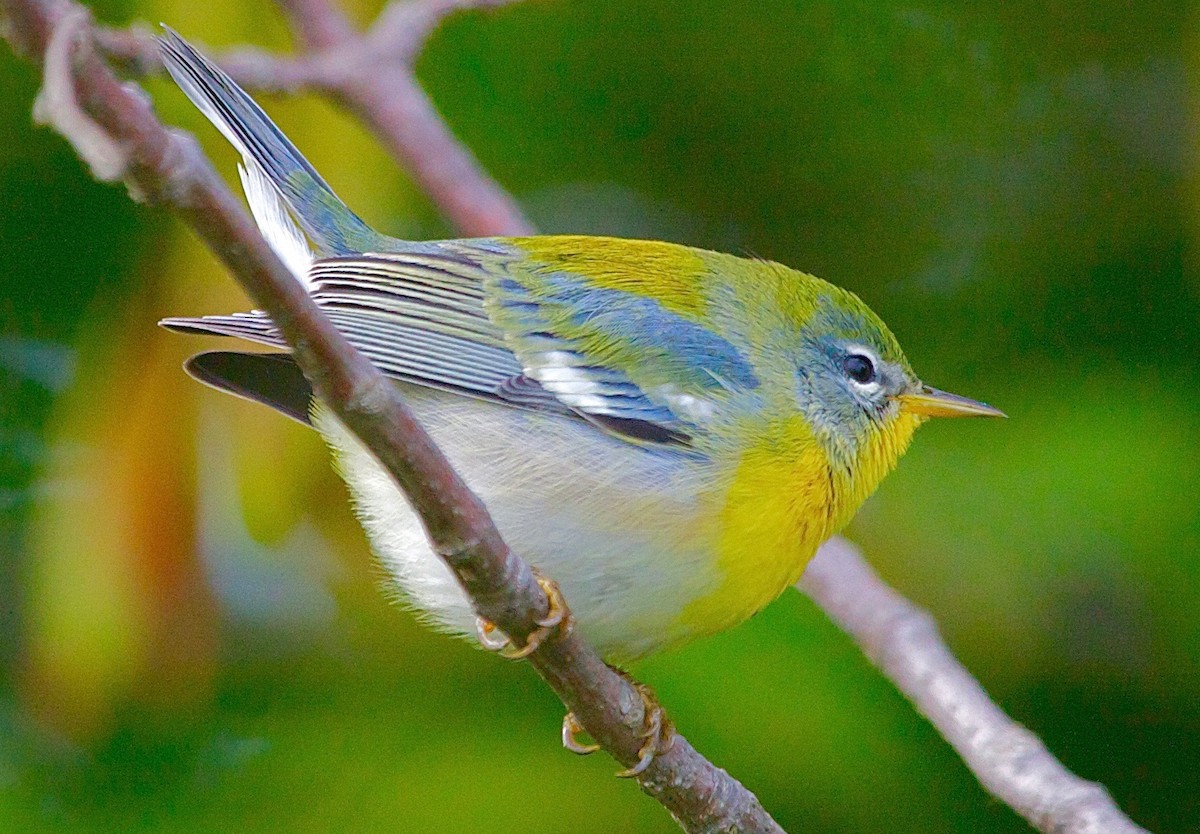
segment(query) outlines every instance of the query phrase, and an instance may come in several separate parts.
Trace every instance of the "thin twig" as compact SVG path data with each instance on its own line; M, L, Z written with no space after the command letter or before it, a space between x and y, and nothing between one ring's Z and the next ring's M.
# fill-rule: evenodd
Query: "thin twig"
M548 600L526 563L506 548L481 502L467 488L400 399L396 388L336 330L259 234L249 216L190 139L158 123L143 92L116 79L94 49L87 11L69 0L0 0L0 10L11 24L3 29L18 51L36 59L68 62L45 75L71 85L46 99L70 100L125 153L123 177L143 198L170 206L192 227L229 268L285 336L316 393L369 448L399 483L424 523L434 549L456 573L479 614L522 643L548 613ZM627 768L638 762L645 716L643 700L631 683L613 672L576 632L560 628L528 659L590 734ZM644 791L658 799L687 830L706 834L726 831L781 832L751 793L730 776L700 756L682 736L677 735L637 778ZM47 48L62 41L76 45L73 54ZM72 121L49 118L49 124L68 128Z
M392 0L380 13L369 29L367 35L371 43L382 52L389 53L394 59L410 65L414 62L430 36L445 18L458 11L476 9L497 8L511 4L519 0Z
M310 51L326 49L352 38L355 33L353 25L345 14L333 3L323 0L278 0L278 5L287 17L303 48Z
M255 48L239 48L226 53L219 63L241 85L258 91L292 94L305 90L318 90L356 116L369 127L464 236L527 235L535 231L513 198L487 173L467 147L457 140L413 75L413 64L424 42L448 14L472 8L497 8L515 0L396 0L386 6L374 24L364 33L355 32L346 17L324 0L281 0L280 4L295 24L302 51L297 56L280 56ZM143 27L126 30L100 29L99 41L106 52L128 70L143 74L161 69L152 32Z
M1103 785L1081 779L1066 769L1033 733L1010 719L989 697L973 676L959 663L942 640L932 617L884 583L849 542L839 537L824 544L796 586L816 602L838 626L852 636L872 663L906 696L956 750L984 787L1041 831L1062 834L1131 834L1145 830L1132 823L1117 807Z
M510 195L491 178L468 148L455 138L414 76L412 65L425 41L447 15L464 9L501 7L514 0L394 0L385 7L374 24L358 41L336 41L324 55L317 49L306 56L315 72L314 85L367 124L465 236L530 235L534 230Z
M384 139L388 148L418 180L425 192L465 236L490 236L502 229L505 234L516 236L532 234L534 229L511 198L481 169L477 160L450 132L423 91L409 72L395 67L381 67L373 79L363 78L348 82L339 89L339 100Z

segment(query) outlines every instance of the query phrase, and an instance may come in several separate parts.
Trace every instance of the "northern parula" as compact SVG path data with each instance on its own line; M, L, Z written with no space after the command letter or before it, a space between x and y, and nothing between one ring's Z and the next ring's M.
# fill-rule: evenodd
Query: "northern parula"
M820 543L843 527L905 450L917 426L930 416L1001 416L995 408L922 385L885 324L852 293L786 266L662 242L579 236L546 236L410 242L376 233L349 209L255 102L224 73L170 31L161 42L166 68L185 93L242 154L241 179L254 216L268 241L345 336L403 389L404 398L488 509L510 547L559 584L584 635L610 660L625 661L736 625L764 607L797 580ZM203 382L267 404L316 428L330 444L372 545L407 601L437 626L465 635L475 634L475 614L453 574L428 546L420 523L390 476L333 415L319 404L289 354L224 351L195 355L186 368ZM164 320L174 330L237 337L275 347L287 347L264 312Z

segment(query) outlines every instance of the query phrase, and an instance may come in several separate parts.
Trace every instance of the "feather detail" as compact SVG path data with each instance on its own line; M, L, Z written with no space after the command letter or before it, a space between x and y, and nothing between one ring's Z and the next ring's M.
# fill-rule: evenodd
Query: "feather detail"
M248 353L228 351L213 351L194 355L184 365L186 372L201 382L234 395L267 405L301 423L310 424L309 414L313 395L311 387L290 354L274 353Z
M692 432L686 420L706 414L703 401L691 393L660 385L658 401L652 400L625 372L603 366L550 331L515 332L493 317L489 296L495 291L486 279L488 266L505 262L505 248L489 248L484 240L475 245L447 241L441 248L424 244L410 252L377 253L317 260L306 275L311 294L335 325L384 372L401 380L480 397L523 408L584 417L603 430L639 445L687 445ZM254 312L223 316L166 319L163 324L171 329L236 337L275 347L286 346L266 314ZM513 354L513 344L524 346L523 356ZM527 306L536 315L542 305L530 302ZM268 203L261 210L269 220L272 207ZM287 227L277 224L281 236Z
M289 213L279 194L259 165L248 159L244 165L238 164L238 171L249 206L260 231L276 254L303 285L309 285L307 274L313 260L313 254L305 237Z
M248 170L256 167L288 206L303 229L322 254L341 254L379 247L386 238L372 230L343 203L316 170L251 97L226 74L171 29L165 27L165 36L159 39L160 54L165 68L186 95L242 156Z
M489 399L517 407L571 415L568 408L549 392L525 375L511 353L464 339L403 324L383 316L334 309L325 311L334 325L385 374L396 379L442 390ZM258 311L222 316L164 318L161 325L177 332L234 337L276 348L286 348L287 344L266 314Z
M708 328L651 297L601 286L575 273L555 270L556 263L509 265L502 277L488 279L487 310L505 333L526 372L571 407L588 415L652 422L668 432L689 435L709 424L726 401L759 385L755 373L739 349Z

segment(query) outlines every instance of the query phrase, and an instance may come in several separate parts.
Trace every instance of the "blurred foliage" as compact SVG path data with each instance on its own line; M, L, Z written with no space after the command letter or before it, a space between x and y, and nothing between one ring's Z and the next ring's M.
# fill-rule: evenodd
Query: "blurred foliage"
M849 531L891 583L935 613L951 645L1002 705L1080 774L1104 782L1136 820L1158 832L1193 830L1200 813L1200 521L1200 416L1192 407L1200 333L1195 115L1197 22L1190 4L884 2L533 0L495 12L458 15L443 27L421 57L420 75L450 124L544 229L660 237L778 259L856 290L889 322L929 381L1004 406L1007 423L931 425ZM580 761L557 748L558 703L530 673L424 630L388 599L317 438L266 410L200 389L177 366L199 343L157 330L158 317L246 307L215 261L172 219L91 181L61 139L28 124L37 72L0 50L0 513L0 829L10 831L674 831L672 822L598 757ZM1027 830L1012 813L987 797L944 743L807 601L791 593L743 628L639 666L695 744L753 788L786 828L799 831L992 832ZM319 101L268 102L273 114L347 200L381 228L411 237L453 234L426 199L360 127ZM94 7L104 21L162 20L214 48L245 42L286 49L288 32L269 3L114 0ZM226 173L233 154L168 83L147 83L165 119L195 130ZM379 7L363 1L354 12L367 21Z

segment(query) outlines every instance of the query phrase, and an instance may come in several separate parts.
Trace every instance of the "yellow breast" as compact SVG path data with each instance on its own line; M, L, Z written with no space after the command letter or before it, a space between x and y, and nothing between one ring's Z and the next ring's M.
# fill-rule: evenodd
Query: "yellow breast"
M709 509L721 581L713 592L692 602L681 614L681 623L689 632L708 634L727 628L745 619L769 603L798 578L819 544L831 534L831 512L835 498L828 459L802 418L798 415L775 424L764 436L742 452L723 481L728 485L711 496Z
M901 413L864 440L851 466L834 466L802 416L796 415L775 422L739 456L726 481L728 488L713 493L711 509L721 582L713 592L692 602L681 614L681 627L695 635L712 633L735 625L763 608L797 580L821 543L842 528L895 464L906 447L920 421Z

